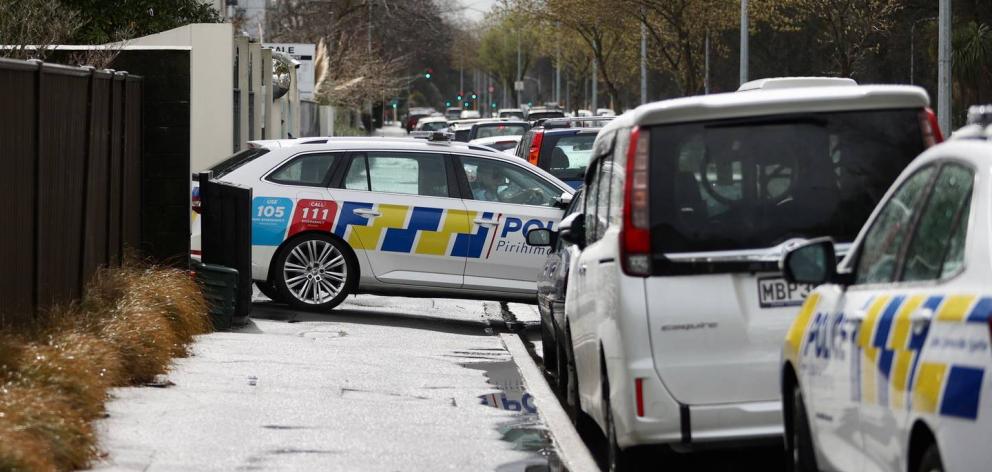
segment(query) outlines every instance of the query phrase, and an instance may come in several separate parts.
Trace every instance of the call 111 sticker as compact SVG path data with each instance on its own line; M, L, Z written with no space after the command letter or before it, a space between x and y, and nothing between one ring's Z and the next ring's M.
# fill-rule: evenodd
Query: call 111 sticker
M337 213L337 203L329 200L300 199L297 204L287 238L301 232L314 230L324 232L330 232Z
M252 207L252 245L277 246L282 243L293 204L292 199L281 197L254 197Z

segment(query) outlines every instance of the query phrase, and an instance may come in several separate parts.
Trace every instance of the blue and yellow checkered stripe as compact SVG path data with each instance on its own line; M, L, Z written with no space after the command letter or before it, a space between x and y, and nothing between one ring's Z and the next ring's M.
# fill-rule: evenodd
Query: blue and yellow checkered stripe
M930 329L930 324L922 324L914 331L910 315L923 308L934 312L932 323L987 323L992 313L992 298L969 295L907 295L874 297L867 305L866 316L857 340L861 366L859 383L861 388L851 393L861 402L900 409L911 409L918 412L976 419L984 369L921 360L920 355Z
M472 211L389 204L375 204L364 202L343 202L333 233L345 240L356 249L427 255L480 258L482 254L490 229L481 226L473 233L474 219L481 213ZM364 217L353 213L358 209L376 209L380 216ZM492 220L494 213L484 212L480 216Z

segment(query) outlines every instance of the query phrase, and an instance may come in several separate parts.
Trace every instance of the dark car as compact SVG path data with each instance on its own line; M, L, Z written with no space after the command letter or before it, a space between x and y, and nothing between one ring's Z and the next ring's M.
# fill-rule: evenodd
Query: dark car
M600 127L578 126L604 123L603 119L589 120L571 118L573 119L553 119L543 121L541 125L533 128L525 134L516 150L517 156L549 172L574 188L581 187L586 168L592 155L592 146Z
M538 307L541 319L541 331L544 365L545 369L554 382L555 386L559 392L563 392L563 379L567 378L564 371L566 365L564 347L558 345L558 340L563 339L564 307L567 283L571 261L577 258L579 248L557 237L557 233L552 232L550 249L542 270L537 279L537 293ZM572 200L563 217L564 221L584 212L584 192L580 190L573 195Z

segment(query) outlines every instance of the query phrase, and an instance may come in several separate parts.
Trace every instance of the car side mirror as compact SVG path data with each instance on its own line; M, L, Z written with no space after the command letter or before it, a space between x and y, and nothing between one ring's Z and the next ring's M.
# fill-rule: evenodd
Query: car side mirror
M555 241L555 235L551 230L544 228L537 228L529 231L526 236L526 241L528 245L538 247L549 247L553 245Z
M573 197L572 193L567 192L563 192L560 197L556 198L556 206L562 208L566 208L571 204Z
M836 253L833 240L828 237L811 240L786 252L780 262L780 267L786 280L791 283L818 285L828 283L833 283L838 281Z
M585 238L584 217L584 213L575 213L562 220L559 226L559 232L558 237L567 243L576 245L579 249L583 249L586 244Z

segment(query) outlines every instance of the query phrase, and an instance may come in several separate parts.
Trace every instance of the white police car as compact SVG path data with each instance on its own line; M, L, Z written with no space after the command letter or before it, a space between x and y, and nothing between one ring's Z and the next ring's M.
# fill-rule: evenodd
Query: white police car
M548 173L492 149L441 140L369 138L310 138L256 143L211 169L215 179L252 187L252 276L262 291L271 298L304 308L329 309L340 303L347 294L354 292L534 301L536 291L535 280L547 249L526 246L524 234L532 228L555 228L572 193L571 188ZM193 250L199 250L199 225L194 221Z
M843 261L836 266L833 243L828 239L813 240L786 253L781 265L792 283L824 283L810 294L788 332L783 352L782 383L787 446L796 470L937 471L967 471L990 470L988 440L992 427L990 324L992 312L992 203L992 129L974 125L955 134L954 138L923 153L906 168L872 214Z

